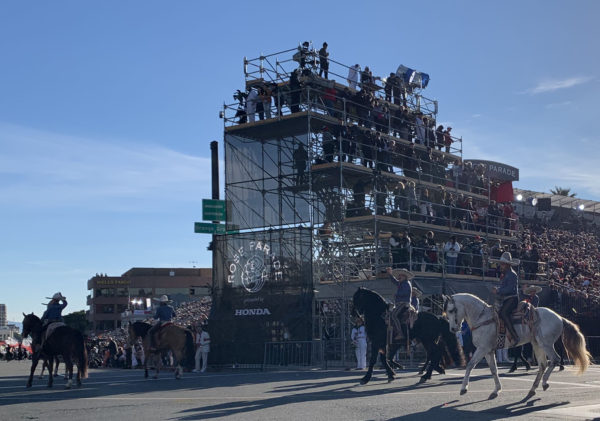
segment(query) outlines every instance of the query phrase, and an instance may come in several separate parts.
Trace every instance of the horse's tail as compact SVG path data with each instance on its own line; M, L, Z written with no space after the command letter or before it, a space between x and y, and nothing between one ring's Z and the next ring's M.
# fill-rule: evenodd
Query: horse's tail
M450 331L449 324L447 320L441 318L439 319L440 327L440 331L442 339L446 346L443 347L444 351L444 358L446 361L450 360L449 363L453 361L455 365L462 367L466 364L463 350L455 334Z
M78 369L81 373L81 378L84 379L88 377L88 355L85 343L85 340L82 334L77 330L76 341L76 357L79 363Z
M562 317L563 325L563 343L568 355L570 355L573 360L575 365L579 367L578 374L583 374L591 363L591 354L587 351L586 346L585 339L578 326L574 323Z
M185 362L184 366L187 368L192 368L194 364L195 360L195 352L194 337L191 331L186 329L185 332L186 336L185 351Z

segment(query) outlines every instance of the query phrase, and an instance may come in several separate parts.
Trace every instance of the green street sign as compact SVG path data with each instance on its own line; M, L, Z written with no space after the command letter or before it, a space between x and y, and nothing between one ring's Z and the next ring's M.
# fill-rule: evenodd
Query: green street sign
M221 234L226 234L226 225L224 224L202 223L200 222L195 222L194 227L194 233Z
M207 221L226 221L226 201L222 200L206 199L202 199L202 220Z

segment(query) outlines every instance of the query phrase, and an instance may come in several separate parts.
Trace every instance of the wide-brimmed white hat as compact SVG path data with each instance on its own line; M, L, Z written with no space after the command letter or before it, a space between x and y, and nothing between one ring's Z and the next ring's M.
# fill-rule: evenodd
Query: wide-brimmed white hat
M404 268L399 268L401 269L393 269L392 271L392 275L396 278L400 277L398 276L403 276L407 278L409 280L413 278L414 278L415 275L411 272Z
M535 285L531 285L524 289L524 293L527 294L538 293L542 291L542 288L539 286Z
M501 255L500 259L490 259L489 258L490 262L500 263L504 263L508 264L512 266L515 266L520 264L520 260L518 259L513 259L510 252L505 252Z
M421 298L423 294L418 288L414 287L412 289L412 295L416 296L417 298Z
M51 297L46 297L46 299L53 300L63 300L67 298L60 293L62 292L57 292Z
M158 301L162 303L167 303L171 301L168 297L167 295L162 295L161 297L157 299L158 298L153 298L153 300Z

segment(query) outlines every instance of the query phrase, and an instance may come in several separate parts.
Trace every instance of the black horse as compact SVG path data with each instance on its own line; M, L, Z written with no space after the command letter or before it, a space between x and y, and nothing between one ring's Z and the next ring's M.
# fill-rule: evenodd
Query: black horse
M371 355L367 372L360 381L361 385L369 382L372 376L373 368L377 360L378 355L380 355L381 362L385 369L388 377L388 383L394 380L395 374L389 363L386 352L387 344L387 325L385 319L388 308L388 304L383 297L377 293L364 287L359 287L353 297L353 313L356 315L362 315L364 319L366 333L371 342Z
M389 363L388 358L394 355L397 350L405 341L398 342L390 344L390 351L386 356L385 351L387 343L388 327L385 319L388 308L388 303L379 293L360 286L353 296L353 312L364 315L366 332L371 342L371 357L367 373L361 380L361 384L366 384L371 378L374 365L377 359L377 355L381 354L382 363L387 373L389 382L394 379L394 372ZM457 364L464 364L464 357L455 335L450 332L447 321L429 313L420 313L409 333L409 337L419 340L423 345L427 353L427 360L432 362L426 363L427 372L421 379L421 383L431 378L431 373L434 368L443 374L444 370L439 363L451 364L453 360Z
M448 321L443 318L428 312L420 312L409 333L408 337L412 340L417 340L422 344L426 352L426 360L419 374L425 373L421 378L421 383L431 379L432 370L436 370L439 374L445 374L445 368L454 364L461 366L465 365L464 354L455 334L450 331ZM395 341L390 345L388 357L391 360L398 349L406 343L405 340Z
M42 324L41 320L32 313L28 315L24 314L22 337L24 338L31 334L32 340L32 351L33 349L31 372L26 387L31 387L34 373L40 358L46 359L50 375L48 377L48 387L52 387L53 383L53 364L56 356L61 355L65 364L68 375L67 388L71 388L73 373L73 360L77 365L77 386L81 387L81 379L87 378L88 360L83 334L77 330L67 326L62 326L58 327L48 336L44 342L43 347L41 346Z

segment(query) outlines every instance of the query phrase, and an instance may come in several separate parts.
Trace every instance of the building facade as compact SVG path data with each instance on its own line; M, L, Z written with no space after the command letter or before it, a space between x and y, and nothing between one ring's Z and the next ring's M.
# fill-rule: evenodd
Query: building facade
M4 304L0 304L0 326L6 326L7 324L7 314L6 305Z
M92 325L92 331L110 330L121 327L121 316L126 310L135 311L149 310L152 306L152 299L166 294L177 305L183 302L193 300L198 297L210 295L210 291L212 283L212 268L132 268L120 276L97 275L88 280L87 288L91 292L87 297L87 303L89 307L88 318Z

